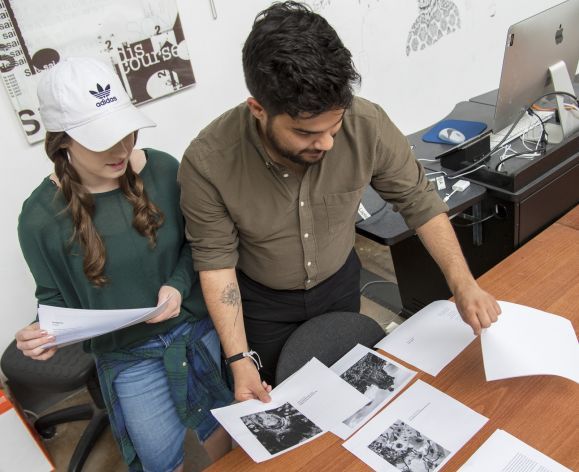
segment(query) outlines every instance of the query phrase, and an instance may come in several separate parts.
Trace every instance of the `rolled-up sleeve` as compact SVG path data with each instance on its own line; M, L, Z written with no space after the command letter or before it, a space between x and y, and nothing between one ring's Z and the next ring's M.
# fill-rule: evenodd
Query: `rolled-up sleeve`
M416 160L405 137L383 111L380 115L376 154L377 158L372 177L371 185L384 199L392 203L395 211L399 211L410 228L415 229L421 226L437 215L448 211L448 207L440 198L431 182L426 177L424 169L420 163Z
M211 151L199 140L194 140L186 150L179 169L178 178L181 188L180 206L186 222L186 235L191 247L195 270L199 271L225 269L235 267L238 260L238 236L237 231L218 190L212 183L209 160L219 156L212 156Z

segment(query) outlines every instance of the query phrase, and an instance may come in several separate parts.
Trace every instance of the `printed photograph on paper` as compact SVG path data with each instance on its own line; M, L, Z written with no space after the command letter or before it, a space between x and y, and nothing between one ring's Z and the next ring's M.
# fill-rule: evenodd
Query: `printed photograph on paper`
M339 376L344 380L366 396L370 400L366 405L344 421L343 423L349 427L354 428L363 420L382 402L391 395L398 386L403 384L414 375L414 372L405 369L371 353L368 353L343 373Z
M240 417L242 421L249 430L270 454L274 455L309 439L322 432L320 428L296 409L289 402L277 408Z
M412 427L400 420L397 420L377 438L368 445L368 448L387 462L401 471L406 472L430 472L435 470L450 453L450 451L428 438Z

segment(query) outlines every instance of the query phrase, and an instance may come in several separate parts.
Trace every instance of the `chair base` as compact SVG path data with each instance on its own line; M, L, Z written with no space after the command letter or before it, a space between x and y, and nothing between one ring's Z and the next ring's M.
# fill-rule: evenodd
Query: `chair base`
M106 427L109 423L108 415L106 410L98 408L85 404L70 407L50 413L39 418L34 424L35 428L43 438L48 439L54 436L56 425L69 422L86 420L90 420L81 437L74 451L68 466L68 472L79 472L81 471L92 448Z
M109 422L108 413L104 410L97 410L84 431L77 445L69 463L68 472L79 472L81 471L90 452Z
M87 405L79 405L66 408L50 413L39 418L35 421L34 426L38 433L45 439L50 439L54 436L55 426L63 423L76 421L89 420L93 417L94 410L91 405L85 404Z

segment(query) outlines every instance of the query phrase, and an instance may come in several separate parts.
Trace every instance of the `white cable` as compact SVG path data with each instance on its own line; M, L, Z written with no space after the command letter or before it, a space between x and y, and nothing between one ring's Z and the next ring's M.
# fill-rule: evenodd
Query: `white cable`
M444 171L436 171L434 172L426 173L425 176L435 175L436 174L442 174L446 176L448 174Z
M527 144L526 133L521 136L521 142L524 147L529 151L536 151L538 147L539 141L537 141L537 145L536 145L535 149L531 149Z
M442 201L445 203L451 198L453 194L457 192L458 190L454 189L456 190L454 190L450 193L445 196Z
M523 154L515 156L512 158L517 158L526 159L530 160L541 155L541 153L526 153L528 154ZM500 171L502 166L504 163L503 161L512 156L513 156L512 154L511 156L507 156L503 159L504 158L499 159L501 160L500 164L497 167L497 171Z
M466 180L459 180L452 185L452 191L443 198L443 202L445 203L457 192L462 192L466 190L470 185L470 182Z
M360 290L360 294L363 295L367 287L371 285L385 283L390 283L384 280L373 280L375 281L370 281L365 284L365 286L364 284Z
M481 164L481 165L472 170L463 173L455 176L447 176L447 179L451 180L456 179L474 172L482 168L485 168L486 166L485 164Z

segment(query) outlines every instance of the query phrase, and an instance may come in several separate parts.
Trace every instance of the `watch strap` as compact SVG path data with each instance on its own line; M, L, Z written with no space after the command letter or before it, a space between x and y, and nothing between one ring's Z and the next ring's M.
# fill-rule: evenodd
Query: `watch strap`
M249 357L253 362L259 371L262 367L261 360L258 353L252 350L246 351L238 353L234 355L224 359L225 364L229 366L234 362Z

